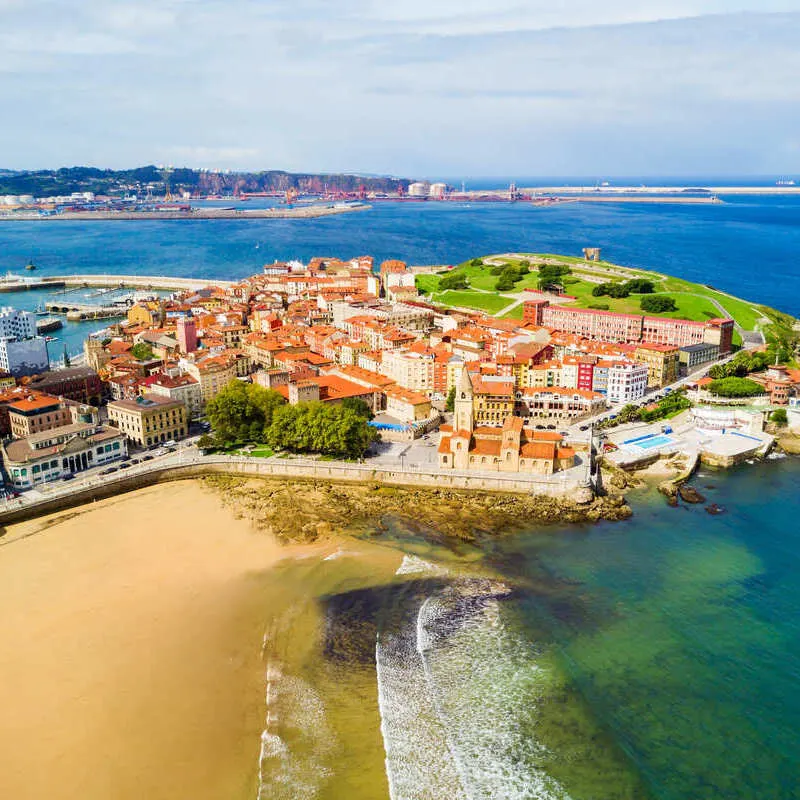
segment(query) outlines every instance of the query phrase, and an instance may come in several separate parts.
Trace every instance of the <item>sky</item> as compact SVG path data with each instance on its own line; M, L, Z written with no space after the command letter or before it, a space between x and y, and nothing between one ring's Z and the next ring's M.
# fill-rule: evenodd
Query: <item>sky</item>
M416 177L520 175L800 175L800 0L339 0L0 0L0 168L31 169L80 164L119 168L151 163L220 169L356 172Z

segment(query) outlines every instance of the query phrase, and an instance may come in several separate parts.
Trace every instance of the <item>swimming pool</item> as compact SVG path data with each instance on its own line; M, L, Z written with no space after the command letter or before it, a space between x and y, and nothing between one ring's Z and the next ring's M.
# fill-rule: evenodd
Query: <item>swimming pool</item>
M662 434L651 434L651 435L640 437L633 439L624 441L622 444L629 445L648 450L662 447L674 444L675 440L669 436Z

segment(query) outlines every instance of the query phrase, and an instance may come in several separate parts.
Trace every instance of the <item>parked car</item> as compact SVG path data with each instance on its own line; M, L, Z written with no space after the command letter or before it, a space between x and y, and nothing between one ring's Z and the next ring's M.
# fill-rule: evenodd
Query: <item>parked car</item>
M549 424L545 427L549 430L554 430L556 429L556 425L552 424Z
M149 454L142 457L141 461L146 461L153 460L153 455L149 455Z
M126 469L130 468L131 464L129 463L121 463L119 467L119 469Z
M591 426L587 425L581 425L579 428L580 431L586 431Z
M71 480L75 478L75 475L71 473L67 473L67 474L62 475L61 479L62 481L66 481Z

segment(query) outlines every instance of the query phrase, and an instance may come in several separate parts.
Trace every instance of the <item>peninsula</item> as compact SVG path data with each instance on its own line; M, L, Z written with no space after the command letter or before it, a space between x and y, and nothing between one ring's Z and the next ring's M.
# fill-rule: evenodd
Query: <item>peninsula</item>
M400 486L416 493L415 505L479 509L492 531L512 527L515 519L615 519L630 513L622 499L603 500L609 486L628 487L625 471L655 465L684 481L699 461L724 466L762 455L800 425L800 371L795 367L799 334L792 317L717 290L652 271L622 267L602 260L599 249L586 247L583 258L549 254L509 253L476 258L454 268L412 267L399 260L317 258L266 264L258 275L215 284L138 275L131 284L174 288L171 297L138 300L101 335L86 340L83 366L43 371L16 355L14 335L30 327L32 314L5 309L0 321L8 327L8 374L0 398L8 439L1 450L9 483L0 522L16 521L165 480L210 475L362 485L373 490L347 489L347 502L374 515L404 513L390 492ZM326 519L289 512L272 519L286 537L308 537ZM97 285L122 284L126 276L97 276ZM56 315L76 310L64 302L47 305ZM452 532L465 538L473 524L463 520ZM92 276L61 278L61 282L92 284ZM485 501L466 502L464 492L484 495ZM36 333L19 343L32 348Z

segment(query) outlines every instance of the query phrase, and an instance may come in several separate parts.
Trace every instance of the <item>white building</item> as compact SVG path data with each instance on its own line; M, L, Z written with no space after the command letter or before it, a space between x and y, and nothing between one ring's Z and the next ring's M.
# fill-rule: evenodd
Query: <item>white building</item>
M35 337L37 335L36 326L36 317L33 313L26 311L21 311L7 306L0 308L0 337L5 338L23 339Z
M14 487L18 489L29 489L39 484L61 479L62 477L116 461L128 455L125 437L117 428L93 423L76 423L29 435L24 438L11 441L2 445L2 455L6 471Z
M35 338L22 339L0 338L0 371L8 372L16 377L44 372L50 368L46 340L42 337L33 337Z
M608 380L607 397L610 404L635 402L646 394L648 381L648 367L644 364L627 363L615 363L608 370Z

